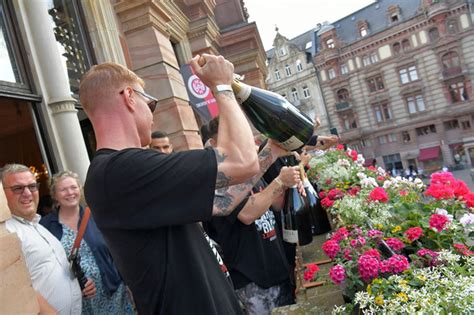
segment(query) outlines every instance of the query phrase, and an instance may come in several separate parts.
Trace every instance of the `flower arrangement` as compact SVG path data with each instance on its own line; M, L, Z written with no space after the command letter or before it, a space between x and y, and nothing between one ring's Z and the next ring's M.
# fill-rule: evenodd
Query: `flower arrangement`
M354 297L364 313L415 313L421 311L428 313L458 313L473 310L474 298L466 297L474 291L474 286L467 284L474 279L474 251L470 246L474 244L470 238L474 236L474 195L463 181L455 179L450 172L432 173L430 184L426 187L421 180L388 176L383 169L363 166L363 158L353 150L344 151L342 146L311 159L308 176L320 189L321 204L329 213L335 227L339 227L322 246L323 252L335 262L328 275L334 283L342 286L346 294ZM453 306L449 299L459 300L459 305ZM335 308L338 313L343 308ZM433 281L420 280L425 278Z

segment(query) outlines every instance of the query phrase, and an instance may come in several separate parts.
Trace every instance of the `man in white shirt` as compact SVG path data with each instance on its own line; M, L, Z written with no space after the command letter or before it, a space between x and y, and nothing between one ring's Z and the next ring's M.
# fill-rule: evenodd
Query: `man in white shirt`
M12 214L12 218L6 221L6 227L9 232L16 233L22 242L22 249L31 278L33 287L39 294L38 298L40 303L44 302L43 298L60 314L81 314L82 302L81 290L77 280L71 273L65 251L60 243L49 231L39 224L40 216L36 213L39 197L38 190L39 186L34 175L26 166L18 164L6 164L2 170L2 181L9 208Z

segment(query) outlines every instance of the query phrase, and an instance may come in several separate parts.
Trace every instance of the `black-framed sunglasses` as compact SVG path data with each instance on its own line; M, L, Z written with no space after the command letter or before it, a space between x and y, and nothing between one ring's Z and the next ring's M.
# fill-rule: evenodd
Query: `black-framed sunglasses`
M25 188L28 188L29 191L33 193L34 192L38 191L39 187L40 187L40 183L31 183L33 184L25 185L16 185L8 187L4 187L4 189L9 189L15 194L20 195L24 192Z
M145 98L150 100L147 104L153 114L154 110L155 111L158 101L158 99L146 93L132 88L132 90L141 96ZM122 94L123 94L125 90L123 90L119 93Z

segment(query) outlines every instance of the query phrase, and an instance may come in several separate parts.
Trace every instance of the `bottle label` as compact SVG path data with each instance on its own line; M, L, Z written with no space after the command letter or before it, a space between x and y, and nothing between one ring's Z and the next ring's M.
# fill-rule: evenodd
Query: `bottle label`
M245 101L249 98L251 91L251 87L245 84L238 84L238 87L241 89L235 94L239 103L241 103Z
M297 244L298 242L298 231L296 230L291 230L283 229L283 240L289 243L292 243Z
M280 142L281 145L286 149L290 151L296 150L304 145L304 143L296 137L295 136L291 136L289 139L283 142Z

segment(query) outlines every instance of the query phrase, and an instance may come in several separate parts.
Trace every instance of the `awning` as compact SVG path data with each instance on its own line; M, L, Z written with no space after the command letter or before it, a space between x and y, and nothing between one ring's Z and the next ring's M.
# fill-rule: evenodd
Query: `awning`
M420 152L418 158L419 161L425 161L439 158L440 148L441 147L437 146L435 147L420 149Z

